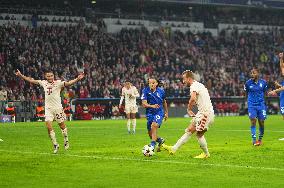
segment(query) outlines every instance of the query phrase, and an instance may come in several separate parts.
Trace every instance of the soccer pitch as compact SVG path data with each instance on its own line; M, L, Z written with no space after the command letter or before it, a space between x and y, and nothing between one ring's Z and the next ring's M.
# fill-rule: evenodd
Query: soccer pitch
M61 146L58 154L52 154L52 146L43 122L30 123L0 124L0 138L4 140L0 144L0 187L9 187L13 188L20 187L97 187L217 187L284 187L284 141L278 141L279 138L284 137L284 122L281 116L269 116L265 123L264 145L257 147L251 146L250 123L247 116L241 117L217 117L214 124L206 134L209 150L212 157L204 160L192 158L201 152L195 136L190 139L175 155L171 156L165 151L160 152L149 158L143 156L141 152L143 146L149 143L146 127L146 119L137 120L137 129L135 135L127 135L126 120L80 121L67 122L69 130L70 147L69 151L64 151L62 135L58 127L54 122L57 139ZM169 118L159 130L159 135L165 138L168 145L173 144L183 133L190 120L189 118Z

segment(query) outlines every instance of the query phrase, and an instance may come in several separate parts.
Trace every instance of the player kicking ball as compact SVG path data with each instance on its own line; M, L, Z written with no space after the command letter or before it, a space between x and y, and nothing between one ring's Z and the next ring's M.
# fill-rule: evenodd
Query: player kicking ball
M158 86L158 80L154 78L150 78L148 81L149 86L143 89L141 98L143 107L146 108L147 126L148 134L151 140L150 146L154 149L155 149L156 145L156 141L158 144L157 152L158 151L160 150L160 146L164 143L164 139L160 137L158 137L158 132L157 134L158 129L162 124L163 120L167 120L168 116L168 110L167 103L165 97L165 92L163 88L159 87Z
M190 97L187 111L190 117L194 117L193 118L189 126L185 130L185 134L178 140L174 146L168 146L164 144L161 146L165 149L171 154L173 154L184 144L188 141L195 132L200 146L203 151L202 153L194 158L209 158L210 154L208 150L207 143L204 134L208 131L209 127L214 121L214 112L209 93L206 87L202 84L194 80L194 74L191 70L187 70L182 73L183 82L185 85L190 87ZM196 104L199 111L195 114L192 110Z
M49 137L50 137L54 147L54 151L55 155L58 152L59 146L56 139L55 133L53 129L52 124L53 120L55 119L60 127L64 138L64 146L66 150L69 148L69 144L68 137L67 128L64 122L66 120L66 116L64 112L62 107L60 93L62 88L65 87L69 86L79 81L84 78L84 74L80 74L76 79L69 81L54 80L54 75L52 71L47 71L46 70L44 75L46 80L34 80L33 78L25 76L18 70L17 70L15 74L19 77L33 84L39 85L44 88L45 96L45 118L46 126L48 130Z

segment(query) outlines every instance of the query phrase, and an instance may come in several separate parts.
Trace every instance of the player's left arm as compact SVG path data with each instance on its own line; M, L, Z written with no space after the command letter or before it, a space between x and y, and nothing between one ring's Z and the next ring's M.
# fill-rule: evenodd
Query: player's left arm
M192 91L194 92L191 92L191 96L189 100L187 111L189 115L189 116L194 117L195 115L195 114L192 110L194 105L196 105L197 96L197 92L196 91Z
M267 95L278 95L276 94L282 91L284 91L284 86L283 86L279 88L271 91L267 93L269 94Z
M282 85L276 81L274 83L275 88L277 89L282 87Z
M64 84L65 86L69 86L72 85L81 80L84 78L84 73L80 73L82 74L79 74L77 78L66 82Z
M164 120L166 121L168 118L168 107L166 99L165 98L163 102L164 114Z
M283 77L284 73L284 53L282 52L280 53L279 54L279 58L280 66L281 74Z
M135 87L133 95L133 97L138 98L136 97L140 97L140 95L136 87Z

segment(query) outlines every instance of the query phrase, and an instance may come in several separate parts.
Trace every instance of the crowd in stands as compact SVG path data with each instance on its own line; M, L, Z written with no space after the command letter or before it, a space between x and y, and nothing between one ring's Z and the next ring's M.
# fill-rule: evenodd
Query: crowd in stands
M283 47L284 31L275 29L263 34L253 33L238 33L237 29L231 33L221 32L218 37L212 37L210 33L186 33L157 30L150 32L145 29L124 29L116 34L107 34L99 27L85 27L82 23L77 26L62 27L58 26L41 26L37 28L33 28L17 25L6 25L0 26L0 73L2 77L0 83L8 93L8 99L13 100L37 99L43 97L39 87L28 84L14 76L14 70L19 69L26 75L38 79L43 79L43 72L47 69L53 69L57 79L68 80L72 79L80 72L85 72L86 78L78 84L67 89L62 93L67 98L79 97L84 98L90 97L97 98L116 98L120 96L121 84L126 80L130 80L140 91L144 86L148 77L153 76L161 79L169 97L180 97L189 96L180 79L182 71L186 69L192 69L196 74L196 79L206 84L212 97L233 96L241 96L243 92L243 84L249 77L249 71L254 66L260 68L263 77L269 81L275 81L279 74L278 66L277 47Z
M33 16L34 17L38 20L36 21L47 22L61 22L78 23L82 21L79 17L72 17L60 16L54 17L54 16L50 18L50 17L33 14L31 15L23 15L19 18L15 17L15 15L11 14L5 14L1 15L0 13L0 20L8 20L13 21L20 20L24 21L28 20L32 20Z

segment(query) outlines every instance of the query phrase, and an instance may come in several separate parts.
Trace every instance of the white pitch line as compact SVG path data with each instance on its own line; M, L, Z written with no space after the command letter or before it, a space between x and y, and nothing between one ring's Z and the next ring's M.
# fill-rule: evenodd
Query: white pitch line
M103 156L87 155L67 154L59 155L61 154L43 153L30 152L14 151L4 150L0 150L2 152L25 154L31 154L35 155L35 154L39 155L43 155L67 157L87 158L94 159L108 160L127 161L146 162L153 163L157 163L176 164L190 165L203 166L221 167L238 168L244 169L263 170L280 171L284 171L284 168L265 167L245 166L241 165L225 164L209 164L189 162L183 161L163 160L159 160L139 159L122 157L109 157Z
M111 127L77 127L74 129L114 129ZM218 132L250 132L250 130L243 130L239 129L241 130L218 130ZM266 130L266 132L284 133L284 131L270 130ZM180 130L184 130L184 128L169 128L171 129L166 129L172 131ZM136 130L145 130L146 128L147 127L143 128L137 128L136 126ZM71 127L72 130L72 128L70 125L69 128ZM121 128L124 129L126 128Z

